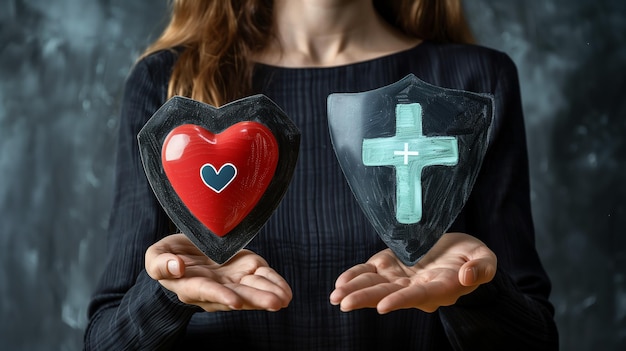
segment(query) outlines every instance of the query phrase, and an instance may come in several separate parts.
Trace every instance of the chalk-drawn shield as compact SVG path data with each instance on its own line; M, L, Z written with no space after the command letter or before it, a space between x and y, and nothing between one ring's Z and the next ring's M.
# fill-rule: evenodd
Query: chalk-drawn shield
M405 265L413 265L430 249L452 224L466 203L479 172L487 147L489 130L493 116L493 98L489 95L442 88L425 83L412 74L396 83L368 92L331 94L328 99L329 128L334 149L344 174L353 193L365 214L381 238Z
M171 98L155 113L138 134L138 138L144 169L150 184L159 202L173 222L204 254L218 263L224 263L252 240L276 209L285 193L290 182L297 160L300 137L299 130L279 107L264 95L256 95L216 108L207 104L179 96Z

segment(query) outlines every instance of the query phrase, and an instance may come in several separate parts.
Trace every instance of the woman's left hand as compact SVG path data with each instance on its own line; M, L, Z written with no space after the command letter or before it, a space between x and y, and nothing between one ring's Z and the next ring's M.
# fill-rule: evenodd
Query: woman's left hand
M475 290L479 285L491 281L495 276L497 264L497 257L484 243L470 235L461 233L446 233L439 240L418 263L410 267L405 266L390 249L383 250L370 258L366 263L357 265L347 270L337 279L334 290L330 296L330 302L334 305L340 305L342 311L349 311L364 308L376 308L381 314L400 309L415 308L428 312L435 312L439 307L453 305L458 298Z

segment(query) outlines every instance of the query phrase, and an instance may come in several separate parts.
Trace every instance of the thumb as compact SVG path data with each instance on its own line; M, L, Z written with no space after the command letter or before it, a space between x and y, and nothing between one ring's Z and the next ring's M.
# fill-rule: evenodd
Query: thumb
M183 260L177 255L170 253L165 253L155 254L151 253L149 249L146 253L146 260L145 265L148 275L155 280L170 279L180 278L184 275L185 267Z
M487 257L479 258L466 262L459 271L459 282L464 286L475 286L490 282L495 277L496 269L496 263L495 258Z

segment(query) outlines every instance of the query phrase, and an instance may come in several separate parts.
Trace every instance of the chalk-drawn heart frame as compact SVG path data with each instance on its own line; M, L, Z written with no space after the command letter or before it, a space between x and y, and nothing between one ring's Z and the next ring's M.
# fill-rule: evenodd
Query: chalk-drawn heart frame
M155 113L137 135L141 157L148 180L159 202L173 222L204 254L219 264L226 262L253 239L278 206L287 189L294 171L298 155L300 140L300 133L298 129L283 111L272 101L264 95L254 95L225 105L219 108L197 101L179 96L172 97ZM244 121L253 121L263 124L271 131L278 143L279 157L274 176L260 200L247 216L225 236L221 237L214 233L193 216L176 193L165 174L161 161L161 150L167 135L176 127L187 124L195 124L217 135L234 124Z

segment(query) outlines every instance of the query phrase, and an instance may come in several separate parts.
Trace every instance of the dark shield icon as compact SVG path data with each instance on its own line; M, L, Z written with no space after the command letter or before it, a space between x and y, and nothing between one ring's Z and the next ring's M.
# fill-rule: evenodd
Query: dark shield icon
M328 99L329 128L334 149L344 174L353 193L365 214L381 238L404 264L413 265L430 249L452 224L466 203L481 166L487 147L489 130L493 116L493 98L489 95L442 88L425 83L412 74L393 84L368 92L331 94Z
M254 95L217 108L191 99L177 96L170 99L155 113L138 134L141 157L146 175L159 202L174 224L206 255L218 263L224 263L251 241L273 213L285 194L294 171L298 155L300 136L299 130L279 107L264 95Z

